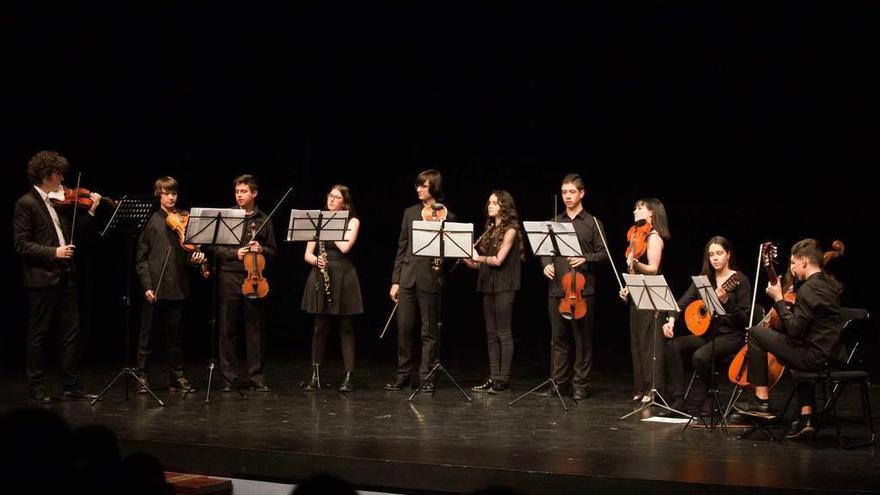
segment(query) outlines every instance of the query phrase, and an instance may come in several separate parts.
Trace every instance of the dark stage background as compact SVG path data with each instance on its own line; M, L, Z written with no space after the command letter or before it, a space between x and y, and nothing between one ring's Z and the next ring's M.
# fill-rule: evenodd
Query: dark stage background
M849 248L832 269L847 285L844 304L874 308L871 214L876 210L872 170L877 162L877 3L816 4L797 2L751 8L676 5L508 8L470 7L425 8L293 6L144 3L131 5L12 6L3 14L3 160L8 192L1 241L6 256L8 281L0 355L6 370L21 370L27 313L9 224L14 200L29 187L23 171L30 156L41 148L59 151L71 161L70 186L82 170L83 185L106 195L150 194L154 178L168 174L180 179L182 207L232 205L231 178L244 172L261 177L260 206L268 210L289 185L296 190L274 222L282 232L291 208L319 208L330 184L350 184L363 227L355 254L368 310L359 320L359 357L386 362L390 374L395 362L394 334L381 343L374 337L392 307L387 297L402 209L416 202L412 179L421 169L438 168L444 173L448 206L462 218L483 225L482 206L493 187L512 191L523 219L547 219L562 175L580 171L587 181L586 209L603 220L619 263L635 199L654 195L666 202L673 235L664 253L663 270L678 295L700 267L703 245L712 234L732 239L751 280L757 247L765 239L781 242L783 263L793 242L810 235L826 244L842 238ZM93 239L80 237L86 363L121 362L124 258L121 239ZM307 357L311 320L298 310L306 272L301 245L285 245L272 265L270 358ZM450 277L442 356L468 369L485 367L482 315L473 272L460 269ZM550 353L544 282L534 259L528 259L516 312L517 368L544 369ZM628 322L610 271L599 272L596 369L629 369ZM208 355L209 284L200 283L188 308L187 357L201 360Z

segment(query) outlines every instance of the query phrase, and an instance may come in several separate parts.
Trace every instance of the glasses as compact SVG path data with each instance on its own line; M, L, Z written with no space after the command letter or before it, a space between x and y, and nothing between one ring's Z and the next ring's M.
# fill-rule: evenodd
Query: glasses
M336 194L329 193L328 196L329 198L338 200L342 200L344 199L343 196Z

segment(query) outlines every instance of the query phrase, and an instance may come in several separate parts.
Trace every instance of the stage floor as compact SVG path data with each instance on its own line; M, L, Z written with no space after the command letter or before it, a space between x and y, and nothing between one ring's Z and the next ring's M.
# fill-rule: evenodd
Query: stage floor
M122 387L116 387L94 408L87 402L64 401L46 407L61 414L74 426L95 423L108 425L119 435L124 452L146 451L157 455L170 470L258 480L294 483L317 471L339 475L361 488L405 492L464 492L494 484L508 486L522 493L629 493L646 490L657 493L880 493L877 447L848 450L838 449L833 428L823 432L818 440L770 442L759 432L749 439L739 439L740 428L725 432L640 421L635 418L617 420L633 408L629 402L630 380L626 370L594 372L592 397L577 404L569 399L566 413L557 399L529 397L510 408L507 403L547 377L518 377L511 392L497 395L473 394L468 389L480 380L480 375L449 370L474 399L469 402L444 378L438 379L438 392L407 401L410 392L383 391L391 366L365 363L357 371L355 392L347 397L330 388L318 393L305 393L297 387L307 372L307 362L272 362L268 372L272 393L249 392L246 399L214 389L211 402L205 404L205 372L191 374L199 392L184 399L180 394L168 394L163 375L157 373L154 384L166 407L159 407L150 397L132 393L126 402ZM0 410L29 406L23 373L5 372L2 378L3 399ZM116 373L112 368L84 369L84 384L97 393ZM338 363L328 363L323 378L338 386L341 375ZM849 390L842 412L854 415L858 395ZM859 425L844 425L844 435L850 439L865 431ZM872 392L874 411L880 409L877 387ZM780 407L787 392L776 397Z

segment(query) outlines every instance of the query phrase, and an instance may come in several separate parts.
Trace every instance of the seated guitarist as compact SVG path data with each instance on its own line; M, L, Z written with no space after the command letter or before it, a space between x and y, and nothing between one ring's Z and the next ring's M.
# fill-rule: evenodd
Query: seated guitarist
M724 308L726 316L710 316L709 328L691 328L692 322L688 321L688 327L693 334L674 337L673 329L675 320L674 316L669 316L662 333L668 338L664 351L668 376L667 389L673 398L671 408L684 411L684 357L691 354L694 369L703 380L704 388L708 392L711 381L712 360L735 354L743 345L749 316L751 287L748 280L743 273L736 270L736 257L728 240L720 235L709 240L705 247L701 275L707 276ZM680 308L687 308L692 304L700 304L701 300L696 286L692 283L687 291L678 301ZM708 414L712 405L710 396L706 392L701 410Z
M766 292L774 301L774 308L780 319L781 332L762 326L748 328L750 381L756 386L754 395L736 403L735 407L740 413L763 416L772 416L769 400L768 376L766 353L772 353L784 364L798 371L818 371L830 363L843 362L843 348L838 345L841 332L839 309L840 285L830 276L823 272L824 260L818 242L812 239L803 239L792 247L790 259L790 271L796 282L802 282L796 292L796 301L790 310L784 303L781 285L777 279L768 284ZM815 403L815 391L812 384L799 384L797 390L801 408L799 417L794 423L786 438L796 438L814 431L811 414Z

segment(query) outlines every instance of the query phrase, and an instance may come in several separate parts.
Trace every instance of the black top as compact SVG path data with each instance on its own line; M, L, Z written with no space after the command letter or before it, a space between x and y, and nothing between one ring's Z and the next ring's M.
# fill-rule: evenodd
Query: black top
M817 350L825 359L833 357L832 353L839 339L841 331L839 292L837 284L833 282L824 273L820 272L810 276L796 291L796 301L790 311L783 301L774 302L774 306L780 317L784 331L790 336Z
M728 293L727 303L721 303L727 315L721 316L712 316L710 331L717 335L730 334L744 334L748 321L751 303L750 298L751 290L749 281L743 273L738 272L741 281L738 286ZM691 303L700 299L699 292L692 282L684 295L678 300L678 304L682 311ZM717 288L717 282L713 282L713 288Z
M184 251L181 246L177 235L166 223L167 213L161 208L152 214L138 240L136 259L136 269L143 291L150 290L157 291L157 287L166 257L168 252L168 262L156 295L158 299L173 300L181 300L187 298L190 294L190 290L187 270L190 265L188 261L190 254Z
M398 284L403 288L410 289L414 287L423 292L437 292L439 280L436 273L432 269L433 258L425 256L413 255L412 250L412 221L422 221L421 213L424 207L421 202L404 210L399 237L397 254L395 260L392 278L392 284ZM455 221L455 216L448 211L447 221Z
M481 293L495 293L520 290L521 276L520 238L517 236L503 263L499 266L491 266L486 263L480 263L477 285L477 291ZM492 256L496 255L497 251L494 241L489 248L489 252L483 254L487 256Z
M581 249L587 262L575 269L586 276L586 283L581 296L590 296L596 293L596 278L592 273L598 263L607 261L608 258L593 216L583 209L572 219L565 212L553 219L554 222L568 222L573 224ZM571 270L564 258L542 257L542 267L554 262L556 276L549 286L549 297L562 297L565 293L559 284L564 274Z
M209 254L215 257L218 264L219 288L220 293L226 295L241 295L241 286L248 273L242 261L238 259L237 251L251 241L250 232L251 225L254 221L258 230L268 216L256 206L251 215L247 215L240 228L238 235L242 242L239 246L216 246L210 249ZM270 220L259 232L256 237L263 249L263 254L267 262L266 267L262 275L267 278L270 267L270 261L277 251L277 244L274 233L273 225Z

